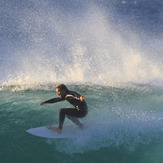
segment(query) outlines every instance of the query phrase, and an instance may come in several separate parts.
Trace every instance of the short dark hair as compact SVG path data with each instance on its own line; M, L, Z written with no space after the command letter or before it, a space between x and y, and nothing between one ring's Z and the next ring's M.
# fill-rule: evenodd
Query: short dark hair
M67 93L68 89L64 84L59 84L56 88L57 90L57 88L61 90L65 90Z

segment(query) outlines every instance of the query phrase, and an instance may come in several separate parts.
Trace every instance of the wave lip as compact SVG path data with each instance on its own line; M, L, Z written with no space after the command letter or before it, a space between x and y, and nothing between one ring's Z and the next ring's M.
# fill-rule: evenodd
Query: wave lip
M4 18L6 22L11 21L10 23L15 25L14 30L11 25L8 35L10 32L14 34L13 40L7 37L2 41L7 42L10 42L3 54L2 60L3 64L1 67L0 78L5 82L12 81L11 86L15 81L19 83L21 81L25 84L56 82L90 82L94 81L97 84L104 84L120 82L125 82L148 83L153 80L163 80L162 69L162 41L159 37L153 38L150 36L146 36L143 32L138 30L134 31L127 22L115 23L114 20L122 19L120 11L113 7L115 5L120 3L120 8L125 6L131 8L130 13L136 4L127 0L125 5L121 4L122 2L115 1L117 2L107 4L108 8L106 9L103 5L99 5L93 1L89 2L85 1L81 2L74 2L72 5L69 1L63 6L61 1L54 5L52 2L48 1L46 3L37 1L31 2L33 5L25 7L21 3L14 7L18 10L16 13L10 10L6 17L7 6L4 6ZM147 12L142 11L142 17L145 17L148 12L148 7L146 7L145 2L138 1L136 2L147 9ZM78 10L80 14L76 14L77 12L71 8L74 4L79 5L76 11ZM153 1L147 4L153 8ZM129 20L133 19L128 12ZM8 6L12 7L12 3ZM140 36L142 32L144 36ZM20 35L15 33L17 31ZM127 4L133 4L131 6Z

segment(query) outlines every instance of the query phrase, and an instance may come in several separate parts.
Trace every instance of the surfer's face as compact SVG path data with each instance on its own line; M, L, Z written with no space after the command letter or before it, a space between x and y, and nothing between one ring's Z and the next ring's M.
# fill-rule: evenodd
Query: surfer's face
M65 90L61 90L58 88L56 88L56 92L59 97L61 98L65 96L66 92Z

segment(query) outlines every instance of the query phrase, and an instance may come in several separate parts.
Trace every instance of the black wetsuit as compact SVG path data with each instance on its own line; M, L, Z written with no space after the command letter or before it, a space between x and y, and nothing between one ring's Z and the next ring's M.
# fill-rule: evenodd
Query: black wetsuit
M87 114L87 105L84 99L82 102L80 99L80 95L77 93L73 91L69 91L69 89L66 94L63 98L55 98L45 101L45 103L53 103L60 102L66 100L76 108L66 108L60 109L59 118L59 127L61 130L64 122L65 116L66 114L68 118L73 121L73 122L81 127L82 127L82 125L78 119L76 118L81 118L86 116Z

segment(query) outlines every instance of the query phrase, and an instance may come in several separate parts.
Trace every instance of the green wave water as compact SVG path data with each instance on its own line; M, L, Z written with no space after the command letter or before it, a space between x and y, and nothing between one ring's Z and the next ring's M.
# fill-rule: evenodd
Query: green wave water
M88 116L80 121L89 125L89 129L82 132L82 134L74 139L50 139L33 136L26 132L26 129L58 123L58 119L59 109L65 107L69 106L69 104L65 102L42 106L38 104L43 100L56 97L55 91L52 89L54 85L47 85L48 89L44 89L44 86L34 89L36 90L29 89L13 92L13 86L3 88L0 93L0 135L1 139L0 144L0 159L2 163L15 163L19 162L28 163L37 163L72 162L77 163L90 162L133 163L161 163L163 160L162 154L163 148L163 114L162 110L163 106L163 90L147 85L130 85L112 86L84 85L68 85L69 89L74 90L85 96L89 109ZM64 124L72 124L67 118Z

